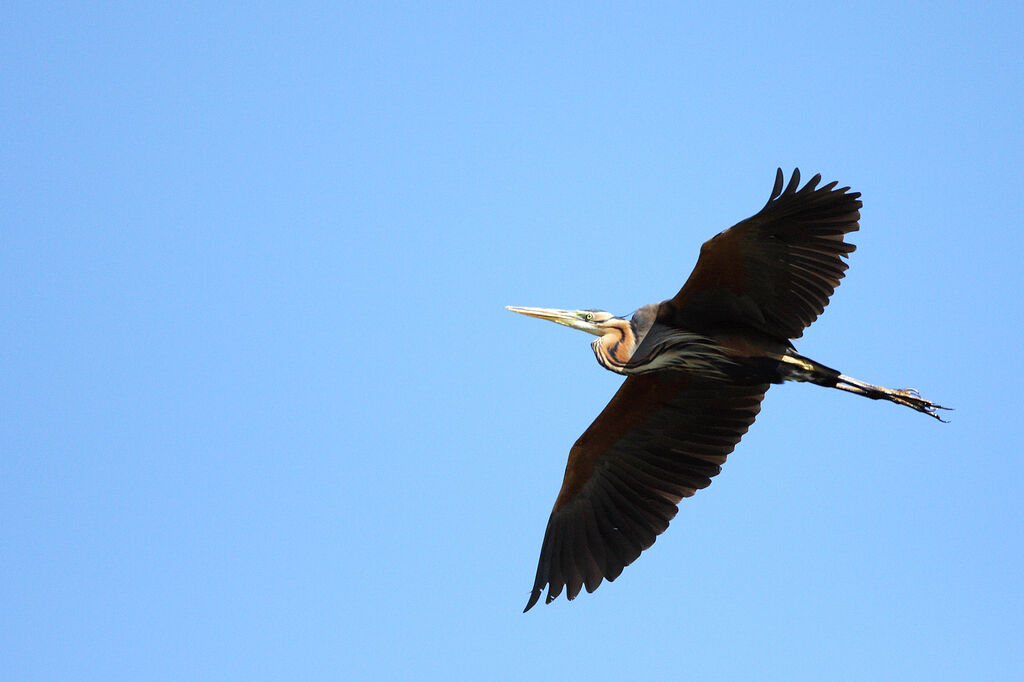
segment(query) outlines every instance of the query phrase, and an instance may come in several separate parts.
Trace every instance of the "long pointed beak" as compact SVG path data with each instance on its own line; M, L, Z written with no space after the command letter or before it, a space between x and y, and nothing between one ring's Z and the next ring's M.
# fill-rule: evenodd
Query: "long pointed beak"
M529 307L506 306L507 310L532 317L568 325L573 321L578 319L574 311Z
M574 311L529 307L506 306L507 310L532 317L553 322L589 333L600 337L604 332L595 325L580 318L580 313Z

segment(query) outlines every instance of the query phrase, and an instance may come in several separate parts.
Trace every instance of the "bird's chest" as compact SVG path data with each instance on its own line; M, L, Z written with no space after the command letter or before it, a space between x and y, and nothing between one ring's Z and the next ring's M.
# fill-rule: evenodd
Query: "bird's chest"
M717 378L725 376L725 368L733 363L721 351L710 345L704 343L694 342L669 347L647 359L642 365L638 365L639 373L670 369L685 371L692 374Z

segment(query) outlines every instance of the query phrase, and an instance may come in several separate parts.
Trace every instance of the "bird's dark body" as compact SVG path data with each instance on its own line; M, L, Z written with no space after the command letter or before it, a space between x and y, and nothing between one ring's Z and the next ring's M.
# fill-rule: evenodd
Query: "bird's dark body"
M784 188L781 169L768 202L759 213L706 241L692 274L674 298L639 308L629 320L596 310L567 311L531 308L509 309L579 329L599 337L591 344L600 365L627 377L608 405L571 448L563 482L545 531L536 578L526 609L532 608L547 585L549 603L565 589L570 600L584 587L591 592L605 579L612 580L666 529L681 500L709 484L758 413L765 392L774 382L801 381L901 404L937 418L938 405L922 399L913 389L894 390L861 382L797 353L789 340L798 338L823 310L847 268L844 258L855 249L844 237L858 228L860 196L832 183L819 188L817 175L800 190L798 170Z

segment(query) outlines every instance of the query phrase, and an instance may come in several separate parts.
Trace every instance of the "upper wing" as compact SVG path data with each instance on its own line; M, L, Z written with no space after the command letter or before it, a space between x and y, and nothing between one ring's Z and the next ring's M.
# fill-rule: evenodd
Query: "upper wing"
M836 181L816 189L821 175L816 175L801 189L797 190L800 178L799 170L795 170L789 183L783 191L783 174L779 168L770 199L759 213L720 233L702 246L698 261L688 280L675 297L662 303L659 320L693 328L710 324L737 323L752 327L781 339L798 338L824 309L848 266L841 258L854 251L855 246L844 241L844 234L857 230L862 202L847 187L835 189Z
M606 578L613 581L667 526L676 513L678 501L709 485L728 455L756 417L769 384L741 385L698 378L683 372L675 371L629 376L607 406L571 449L562 487L545 531L535 583L525 610L532 608L548 584L547 602L554 600L566 586L568 599L573 599L584 585L590 593Z

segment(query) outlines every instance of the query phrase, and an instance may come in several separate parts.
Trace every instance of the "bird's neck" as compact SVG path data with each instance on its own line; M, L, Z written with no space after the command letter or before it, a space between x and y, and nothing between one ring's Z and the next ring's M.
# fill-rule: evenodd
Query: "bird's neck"
M657 324L639 332L625 319L621 323L610 326L605 334L593 342L592 346L599 363L605 368L622 375L631 375L664 370L682 370L696 375L720 378L725 376L726 369L736 365L736 359L730 356L720 344L705 336L682 329Z
M596 339L592 344L595 355L599 363L608 370L622 374L629 374L627 366L637 345L636 335L629 321L624 319L616 319L613 323L609 324L604 335Z

